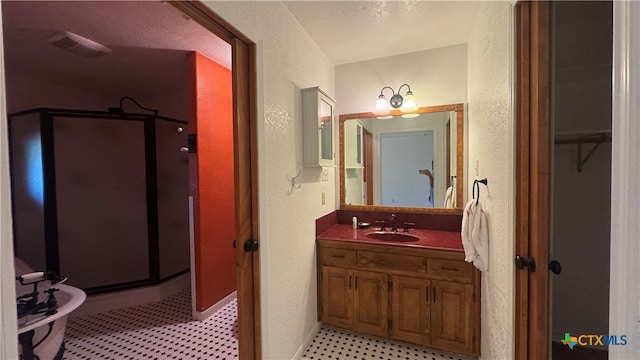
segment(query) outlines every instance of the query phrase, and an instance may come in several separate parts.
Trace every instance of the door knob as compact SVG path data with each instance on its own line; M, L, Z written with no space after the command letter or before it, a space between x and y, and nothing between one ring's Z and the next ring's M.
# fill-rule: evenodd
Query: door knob
M559 261L555 260L551 260L548 265L548 269L556 275L561 273L562 269L561 264Z
M536 269L535 259L532 257L525 258L518 256L516 256L515 263L517 268L519 269L523 269L526 267L528 270L528 272L534 272Z
M258 250L259 244L258 246L258 241L249 239L244 242L244 244L243 248L245 252L254 252Z

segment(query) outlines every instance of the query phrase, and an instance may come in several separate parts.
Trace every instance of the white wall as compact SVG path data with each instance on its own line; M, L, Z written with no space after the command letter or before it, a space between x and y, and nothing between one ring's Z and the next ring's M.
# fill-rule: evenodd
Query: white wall
M0 359L18 359L17 344L17 326L15 284L13 264L13 237L11 211L11 204L8 147L7 120L7 113L4 68L4 48L0 41ZM2 29L0 25L0 35L2 35ZM0 9L0 23L2 18Z
M150 93L132 92L125 88L105 90L99 87L93 87L89 90L55 82L44 78L39 78L8 68L5 75L6 86L11 92L7 100L7 108L9 113L40 107L105 111L111 106L119 107L119 99L123 96L130 96L146 107L158 109L160 115L188 121L188 115L186 71L182 84L174 89L167 89L163 92L159 92L155 89L149 89ZM127 100L124 104L125 110L135 112L139 110L136 105ZM186 67L186 54L184 66Z
M301 188L286 196L291 186L287 179L296 174L302 162L301 88L319 86L335 99L333 66L281 2L206 2L215 12L255 42L257 46L258 137L258 179L261 251L260 256L261 272L262 354L264 359L291 359L300 349L306 337L317 324L317 303L315 245L315 219L336 209L332 200L321 206L321 193L325 191L327 200L335 197L335 168L328 168L330 181L322 182L320 169L305 168L302 177Z
M479 177L487 177L490 197L485 188L481 189L482 200L489 209L489 271L482 273L481 359L513 359L514 319L514 239L515 203L514 180L515 175L514 154L514 129L512 95L513 37L513 10L510 2L492 2L482 2L473 27L468 45L469 119L468 157L469 161L466 189L469 196L474 180ZM479 173L475 171L476 159L479 163Z
M411 87L419 107L461 103L467 103L467 44L459 44L446 47L393 56L335 66L336 114L343 114L367 112L372 111L382 88L389 85L397 92L400 85L406 83ZM380 202L379 188L374 197L375 201ZM444 193L441 189L437 199L444 198ZM390 98L390 92L386 89L385 96ZM379 179L379 173L375 172L374 177ZM377 163L377 155L374 155L374 163ZM374 135L374 144L379 140ZM374 166L374 172L378 170ZM335 203L339 203L338 197ZM404 86L403 92L407 90Z
M335 66L336 112L340 114L368 112L372 111L382 88L390 85L396 92L402 84L407 83L413 92L420 107L467 102L467 44L460 44L446 47L399 55ZM388 99L390 92L386 90L385 95ZM408 89L404 87L402 93Z

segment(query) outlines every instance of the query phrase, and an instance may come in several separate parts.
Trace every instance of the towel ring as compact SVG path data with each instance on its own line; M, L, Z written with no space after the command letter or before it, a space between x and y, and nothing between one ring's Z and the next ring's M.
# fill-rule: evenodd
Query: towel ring
M488 183L488 181L485 177L484 179L480 179L474 180L472 192L472 198L476 200L476 206L479 202L480 194L480 187L479 183L483 183L486 187ZM477 188L478 196L476 199L476 188Z

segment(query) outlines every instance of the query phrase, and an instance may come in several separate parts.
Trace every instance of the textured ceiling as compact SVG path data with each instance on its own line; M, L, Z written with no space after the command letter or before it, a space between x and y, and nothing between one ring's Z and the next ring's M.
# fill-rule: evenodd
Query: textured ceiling
M184 18L180 12L168 4L156 1L2 1L2 17L4 37L5 64L8 70L29 74L81 88L91 86L106 89L134 89L138 86L148 89L164 89L175 84L179 77L184 78L184 72L174 70L184 66L184 54L188 51L196 50L230 69L231 63L230 46L195 22ZM48 39L59 31L69 31L98 42L112 49L113 53L93 58L86 58L71 54L49 44Z
M479 5L479 1L370 0L368 1L284 1L286 6L335 65L447 46L466 42Z
M5 65L8 71L20 72L81 88L90 86L125 91L132 89L167 89L185 74L174 69L181 67L185 52L195 50L230 69L231 63L230 46L170 5L157 0L145 1L3 1L1 2L4 37ZM408 0L398 1L372 0L368 1L284 1L285 5L334 64L346 63L446 46L465 42L478 6L477 2L449 1L422 1ZM58 31L69 31L103 44L114 51L110 54L93 58L85 58L70 54L49 44L48 39Z

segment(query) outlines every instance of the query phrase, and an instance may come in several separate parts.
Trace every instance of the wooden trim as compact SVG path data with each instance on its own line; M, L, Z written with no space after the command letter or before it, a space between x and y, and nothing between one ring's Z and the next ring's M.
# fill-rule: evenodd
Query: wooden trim
M521 2L516 5L516 81L517 86L516 107L516 234L515 254L528 254L528 221L529 203L528 199L529 187L529 106L530 87L529 82L529 42L530 25L529 21L531 4L527 2ZM515 278L516 282L515 293L515 323L514 346L514 359L527 360L528 344L528 276L526 272L516 270Z
M367 205L373 205L373 185L372 187L373 171L372 163L373 161L373 137L372 133L367 130L363 128L363 149L364 147L363 156L363 163L365 167L364 172L364 178L367 183L366 187Z
M357 119L360 117L346 117L346 115L340 115L338 124L339 132L339 152L338 156L339 164L339 176L340 182L339 186L340 196L340 209L344 209L346 201L346 182L344 178L346 173L345 156L345 147L344 124L345 120L350 119Z
M465 183L464 174L464 112L463 106L458 110L457 108L456 119L456 182L455 180L456 188L456 202L455 207L461 209L464 207L464 187Z
M245 43L235 38L232 42L233 56L233 82L234 100L235 166L237 187L236 194L236 237L238 244L236 251L238 267L238 297L239 359L260 359L261 338L258 252L246 252L242 249L244 241L249 239L258 240L257 176L256 124L255 119L255 83L252 79L255 74L255 48L251 45Z
M346 187L344 178L345 170L345 159L344 154L345 150L344 133L344 122L351 119L372 118L378 117L372 112L355 113L339 115L339 160L340 184L339 188L340 194L340 210L367 211L394 211L408 213L442 214L461 215L462 213L464 190L464 110L464 104L458 104L453 104L424 107L419 108L415 113L425 113L455 111L457 112L456 123L456 159L457 163L456 172L456 208L452 209L440 208L398 207L366 205L350 205L346 204ZM398 110L392 110L389 115L393 116L405 114Z
M199 1L192 1L170 0L167 2L185 14L211 32L231 44L234 39L238 39L242 42L248 44L253 44L252 40L247 37L225 20L219 16L203 3Z
M550 5L548 1L524 1L517 4L516 47L517 65L516 69L517 83L516 114L516 178L516 254L525 257L534 257L538 263L538 270L532 273L522 270L516 270L515 337L515 359L540 359L548 357L550 348L549 335L549 274L545 267L549 257L551 148L550 82Z
M244 252L242 244L248 239L259 240L259 223L257 181L257 170L258 158L257 154L256 67L256 53L255 44L247 37L201 2L197 1L169 1L169 3L230 44L232 48L232 67L234 127L234 161L236 188L235 198L236 208L236 243L238 298L238 347L240 359L261 359L260 284L259 252Z
M251 188L252 222L252 234L254 240L260 240L259 227L259 218L258 177L258 151L257 106L256 102L257 96L256 48L254 43L249 43L248 63L249 67L248 81L249 89L249 118L247 120L249 124L251 151L250 157L251 165L251 174L252 184ZM254 303L254 316L255 320L254 327L254 339L255 359L262 359L261 348L262 350L261 337L262 327L261 322L260 281L260 256L258 255L253 257L253 265L254 279L253 283Z

